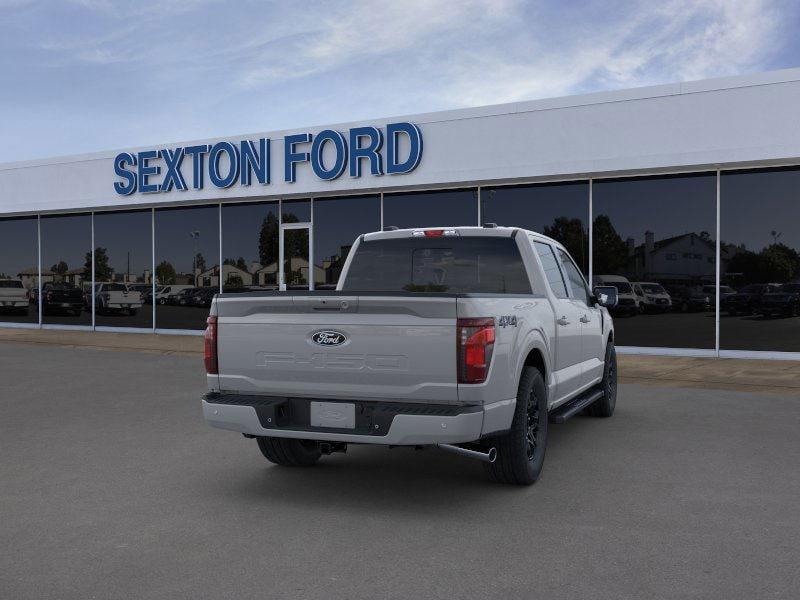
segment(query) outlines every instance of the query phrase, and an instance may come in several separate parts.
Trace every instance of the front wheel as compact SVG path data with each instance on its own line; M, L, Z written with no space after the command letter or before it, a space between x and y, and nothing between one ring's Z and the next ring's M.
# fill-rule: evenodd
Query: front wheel
M313 466L319 460L321 453L319 442L307 440L267 437L258 437L257 442L260 450L266 459L275 464L283 466L302 467Z
M497 482L520 485L532 485L539 477L543 467L548 433L547 392L543 377L540 371L534 367L525 367L521 377L517 395L515 412L510 431L497 439L497 458L495 462L487 464L490 479Z
M617 393L617 364L616 353L613 342L609 341L606 348L603 380L600 385L605 395L591 404L585 410L587 414L596 417L606 418L613 415L615 408Z

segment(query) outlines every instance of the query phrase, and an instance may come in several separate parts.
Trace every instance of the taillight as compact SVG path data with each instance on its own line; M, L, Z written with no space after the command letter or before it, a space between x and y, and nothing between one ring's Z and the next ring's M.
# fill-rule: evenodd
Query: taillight
M207 374L218 374L217 332L218 331L217 316L209 316L207 319L207 327L204 334L204 357L205 367Z
M487 377L491 361L495 339L495 325L494 318L458 318L457 323L458 383L467 383L471 384L484 382Z

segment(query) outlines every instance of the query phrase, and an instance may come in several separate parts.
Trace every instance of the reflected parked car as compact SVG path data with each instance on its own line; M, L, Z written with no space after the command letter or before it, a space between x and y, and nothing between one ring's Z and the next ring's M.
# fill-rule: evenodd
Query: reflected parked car
M747 285L736 293L721 300L721 310L728 312L731 316L735 316L739 314L750 315L759 313L763 296L766 294L777 292L781 288L780 284L755 284Z
M800 283L782 285L779 290L763 294L761 298L760 313L767 317L776 316L782 316L795 317L800 315Z
M677 286L669 290L672 300L673 308L685 313L707 311L713 308L710 295L704 292L700 286Z
M166 285L157 290L155 297L157 304L164 305L170 303L169 298L171 296L175 296L183 290L193 288L195 286L187 285Z
M193 305L191 303L192 297L199 291L206 288L189 287L179 291L177 294L170 294L167 298L167 304L181 306Z
M21 280L17 279L0 279L0 311L5 312L15 312L23 314L27 314L28 310L29 300L28 290L24 286Z
M189 305L207 308L210 307L214 296L219 290L215 287L208 287L206 288L198 288L194 290L189 299Z
M141 293L134 289L130 289L127 285L119 283L104 283L95 283L95 309L98 314L103 313L120 313L125 312L131 316L135 315L138 309L142 307L142 302Z
M631 284L626 277L615 275L598 275L593 278L593 288L599 286L612 286L616 288L618 293L618 301L616 306L610 309L611 314L615 316L620 316L624 315L633 316L639 314L640 311L636 295Z
M42 287L42 303L43 313L48 313L61 312L80 316L84 307L84 297L81 289L71 284L60 282L47 282Z
M661 284L652 282L632 282L633 289L636 295L638 308L641 313L650 312L667 312L671 310L672 306L672 301L670 295Z

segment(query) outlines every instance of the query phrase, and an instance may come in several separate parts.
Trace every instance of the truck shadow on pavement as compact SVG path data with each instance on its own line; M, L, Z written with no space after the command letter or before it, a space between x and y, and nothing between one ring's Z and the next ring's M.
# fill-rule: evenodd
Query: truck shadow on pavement
M270 506L288 504L294 506L340 508L348 511L366 508L394 513L412 512L420 509L448 511L461 504L489 500L493 497L536 493L547 489L549 479L562 470L576 444L587 443L577 438L588 438L601 432L597 419L577 417L565 425L551 426L544 472L539 482L530 488L497 484L490 481L482 463L446 453L433 447L421 450L351 445L346 454L325 455L316 466L309 468L288 468L272 465L263 460L254 442L241 450L250 450L251 456L235 467L228 466L220 474L208 473L202 486L214 486L225 502L258 502ZM262 467L252 461L263 461ZM214 492L205 488L205 493Z

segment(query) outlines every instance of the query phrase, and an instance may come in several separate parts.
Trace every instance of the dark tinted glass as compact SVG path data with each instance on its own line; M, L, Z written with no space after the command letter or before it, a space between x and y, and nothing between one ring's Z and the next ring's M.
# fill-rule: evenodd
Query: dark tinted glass
M277 289L277 280L279 249L278 202L268 203L255 203L223 205L222 211L223 285L227 293L249 288Z
M477 199L477 190L420 192L399 194L384 194L384 226L396 226L402 228L446 226L474 226L478 224Z
M566 285L552 246L541 242L533 242L536 250L542 264L544 273L551 290L556 297L563 299L568 297Z
M0 321L15 322L38 323L38 303L34 303L38 282L38 232L37 219L35 218L0 219Z
M586 277L588 277L589 252L588 247L589 205L589 182L569 182L571 183L545 184L481 189L481 219L484 223L493 222L503 226L516 226L541 233L559 241L569 252Z
M617 345L713 349L715 345L715 315L713 295L703 291L703 285L715 285L716 174L701 175L597 181L593 185L593 266L594 284L615 285L619 292L618 306L612 311L615 316L616 340ZM666 293L637 294L631 283L662 285Z
M91 237L92 227L91 214L78 215L41 217L42 278L43 286L42 296L43 322L50 324L81 325L91 326L92 322L90 305L92 272L91 267Z
M203 299L206 289L219 290L219 208L215 205L204 207L155 210L156 284L164 286L156 295L156 327L167 329L204 329L209 307Z
M338 281L343 264L355 239L361 234L380 230L380 198L376 196L314 200L314 263L315 290L334 289Z
M737 292L721 293L720 349L800 352L800 295L795 284L800 283L800 169L729 173L721 174L721 281Z
M152 215L151 211L94 213L95 255L95 322L96 326L152 328Z
M387 291L461 293L507 293L530 294L531 290L525 269L515 241L509 238L414 238L379 240L361 243L356 252L343 289L349 291Z
M570 258L563 250L559 249L558 254L564 269L571 292L574 299L582 301L588 306L589 302L588 293L584 280L578 268Z
M304 223L311 222L311 204L310 200L285 200L281 202L282 208L282 218L284 223L306 222Z

